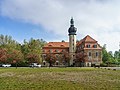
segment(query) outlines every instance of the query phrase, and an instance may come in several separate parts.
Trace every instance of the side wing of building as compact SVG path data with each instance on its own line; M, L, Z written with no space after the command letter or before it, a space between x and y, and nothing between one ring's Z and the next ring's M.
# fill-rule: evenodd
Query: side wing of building
M51 54L53 56L54 54L55 59L56 57L54 65L55 65L57 61L57 64L62 64L63 58L62 57L63 53L66 53L64 52L68 53L69 51L69 43L67 42L50 42L48 43L42 48L43 50L42 54L43 62L46 62L46 58L48 54ZM61 59L62 59L62 60L61 61Z
M88 35L86 37L81 40L82 41L77 42L77 49L76 53L79 53L84 54L84 60L82 61L84 65L84 66L99 65L101 62L102 64L102 49L100 45L99 45L97 41Z

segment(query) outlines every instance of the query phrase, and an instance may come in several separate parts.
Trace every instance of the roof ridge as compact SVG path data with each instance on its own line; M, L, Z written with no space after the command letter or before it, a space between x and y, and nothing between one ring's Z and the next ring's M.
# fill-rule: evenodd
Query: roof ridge
M51 43L69 43L67 42L48 42Z
M98 42L89 35L85 36L83 39L83 41L87 41L88 37L90 39L88 40L89 42L91 38L92 41Z

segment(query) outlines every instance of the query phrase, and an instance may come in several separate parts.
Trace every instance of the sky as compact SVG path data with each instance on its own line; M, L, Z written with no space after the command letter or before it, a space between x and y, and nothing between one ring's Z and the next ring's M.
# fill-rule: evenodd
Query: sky
M48 42L51 41L61 41L63 40L68 41L68 29L70 26L70 20L72 16L74 18L75 26L77 29L77 40L81 40L83 38L87 35L89 35L93 38L98 41L98 42L102 47L105 43L108 51L113 51L119 50L120 34L120 0L0 0L0 34L13 36L13 40L14 39L21 43L22 43L24 39L29 40L31 37L35 39L42 39Z

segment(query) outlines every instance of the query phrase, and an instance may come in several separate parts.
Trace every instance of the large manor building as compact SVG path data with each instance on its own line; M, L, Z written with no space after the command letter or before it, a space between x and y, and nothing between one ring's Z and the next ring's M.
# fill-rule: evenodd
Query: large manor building
M76 33L77 29L74 26L74 24L73 17L70 22L70 25L71 23L69 30L68 28L69 42L61 41L63 42L50 42L46 44L43 48L43 62L47 62L46 61L47 54L51 54L55 56L56 58L55 63L54 61L54 65L60 65L65 64L66 61L68 63L65 65L72 66L89 66L98 64L102 63L102 49L96 40L91 37L88 35L84 37L84 38L79 41L76 41Z

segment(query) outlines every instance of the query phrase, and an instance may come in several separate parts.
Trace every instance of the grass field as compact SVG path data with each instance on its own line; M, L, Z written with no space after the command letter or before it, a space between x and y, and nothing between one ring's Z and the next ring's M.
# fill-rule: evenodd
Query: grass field
M116 71L110 70L101 69L89 68L16 68L18 69L12 68L0 68L0 90L120 90L120 70Z

